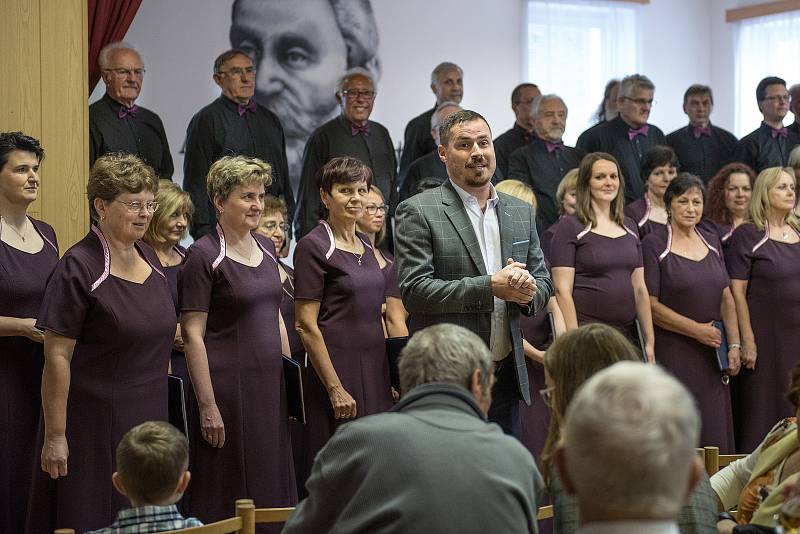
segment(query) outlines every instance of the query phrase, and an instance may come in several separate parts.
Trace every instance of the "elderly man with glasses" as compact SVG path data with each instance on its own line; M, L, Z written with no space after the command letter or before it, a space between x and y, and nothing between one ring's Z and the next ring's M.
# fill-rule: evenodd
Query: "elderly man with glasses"
M213 80L222 90L221 96L196 113L188 126L184 164L184 188L190 195L195 207L192 223L191 233L195 240L213 230L216 224L216 216L206 191L206 176L212 164L221 157L238 155L258 158L271 166L272 184L266 192L284 200L290 213L294 208L294 198L289 178L284 131L277 116L254 100L256 77L256 66L244 50L233 49L225 52L215 59L213 71Z
M373 172L373 185L377 186L391 205L395 205L396 193L397 163L392 141L387 129L379 123L369 120L377 93L373 76L369 71L361 68L347 70L337 84L336 95L341 111L340 115L319 127L310 137L305 150L298 197L298 207L295 219L295 227L299 239L315 227L320 219L324 219L323 206L320 196L317 174L320 168L334 157L345 156L355 157L365 163ZM390 250L393 242L389 234L388 243ZM391 230L391 224L387 224L387 229Z
M790 108L791 97L784 80L775 76L762 79L756 89L756 96L759 109L763 117L762 123L756 130L739 140L734 150L734 161L747 164L758 173L767 167L788 167L789 155L793 148L800 144L800 134L789 128L783 126L783 121Z
M158 178L171 180L174 168L164 127L158 115L151 111L134 103L140 94L145 73L144 63L139 53L129 44L122 42L116 42L103 47L98 58L103 81L106 86L106 93L101 99L89 106L90 136L89 148L91 165L101 156L107 153L123 153L135 155L154 168Z
M655 86L652 81L644 75L635 74L626 77L622 80L617 100L619 116L587 130L578 139L576 148L584 153L605 152L614 156L619 162L619 169L625 180L625 199L628 203L643 197L645 177L640 176L641 161L645 153L655 145L666 145L666 139L661 129L647 122L654 103Z

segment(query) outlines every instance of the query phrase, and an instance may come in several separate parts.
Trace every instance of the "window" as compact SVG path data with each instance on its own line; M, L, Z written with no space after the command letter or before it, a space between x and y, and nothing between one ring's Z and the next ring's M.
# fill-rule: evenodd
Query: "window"
M762 120L755 98L755 90L760 80L768 76L777 76L786 80L788 87L800 81L800 12L795 11L740 21L737 34L736 59L736 105L735 124L736 134L741 137L756 129ZM792 122L792 115L788 114L783 123L787 125Z
M543 93L555 93L563 98L569 109L567 128L564 139L567 144L574 145L578 135L594 122L594 115L602 99L605 86L608 80L637 72L637 41L636 22L638 7L630 4L605 1L571 0L529 0L527 7L527 79L539 86Z

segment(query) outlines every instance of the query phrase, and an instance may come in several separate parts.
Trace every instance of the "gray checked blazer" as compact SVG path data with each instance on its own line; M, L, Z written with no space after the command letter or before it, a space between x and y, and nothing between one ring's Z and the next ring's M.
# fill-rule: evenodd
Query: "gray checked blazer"
M494 302L491 286L491 273L487 273L478 240L462 201L448 179L443 185L411 197L398 206L396 214L395 260L403 302L410 315L410 334L433 324L453 323L474 331L489 345ZM500 232L503 266L509 257L524 264L536 281L537 294L528 306L506 303L520 398L530 405L530 393L519 322L520 312L530 316L544 307L553 293L553 285L545 265L536 230L534 213L530 205L506 194L498 193L497 213Z

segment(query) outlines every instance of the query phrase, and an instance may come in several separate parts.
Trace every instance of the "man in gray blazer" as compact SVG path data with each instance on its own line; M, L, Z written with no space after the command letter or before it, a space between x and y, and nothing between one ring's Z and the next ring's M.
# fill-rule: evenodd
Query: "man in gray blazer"
M341 533L434 533L438 534L491 533L537 533L537 503L544 486L532 456L518 440L503 434L497 426L487 424L485 414L490 404L493 378L491 354L478 336L459 326L444 324L429 327L415 334L403 351L400 363L401 388L407 393L391 411L362 418L341 426L317 456L307 485L309 496L298 505L283 530L284 534L336 532Z
M440 126L439 156L446 165L449 179L441 186L412 197L399 205L396 215L396 265L403 301L410 315L409 325L411 333L433 324L448 322L463 326L480 336L492 352L497 381L492 392L493 402L488 414L490 420L498 423L506 433L515 433L518 400L531 401L519 322L520 312L530 316L544 307L554 290L540 249L532 206L495 190L490 181L496 166L490 128L484 118L474 111L462 110L448 116Z

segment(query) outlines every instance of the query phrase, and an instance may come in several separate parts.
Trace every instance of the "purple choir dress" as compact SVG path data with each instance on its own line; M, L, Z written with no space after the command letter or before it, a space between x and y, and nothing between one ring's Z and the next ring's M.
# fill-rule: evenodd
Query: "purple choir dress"
M543 232L540 237L540 247L547 262L549 259L552 241L554 235L560 222L567 216L561 215L558 220Z
M129 506L127 499L113 489L110 480L115 468L115 449L122 436L132 427L149 420L167 420L167 366L176 326L174 309L166 279L153 248L141 241L135 243L137 250L153 270L143 283L136 283L111 275L109 246L99 228L93 225L87 236L67 251L56 267L48 283L36 327L76 340L70 367L71 376L66 414L66 436L69 448L68 475L53 480L36 464L31 492L31 502L36 503L36 509L29 510L26 531L30 534L50 533L55 528L68 527L80 532L104 527L113 522L118 511ZM43 436L43 421L35 454L41 451Z
M178 274L182 267L185 260L186 251L184 247L177 245L172 248L180 255L182 259L181 263L173 266L165 266L162 268L168 283L176 314L176 319L179 319L180 310L178 296ZM170 361L171 359L172 374L183 379L185 391L188 396L191 392L190 381L184 352L172 348Z
M748 452L753 450L777 421L794 414L795 410L784 397L790 383L791 371L798 360L798 348L800 341L800 243L789 244L770 239L767 230L760 231L751 223L745 223L736 228L725 251L726 263L731 280L748 280L747 295L751 325L757 349L755 370L742 369L736 379L734 389L734 415L737 452Z
M41 404L40 390L44 357L42 345L22 336L0 337L0 532L22 532L24 528L32 466L40 462L36 446L37 430L39 425ZM42 250L35 253L27 253L0 241L0 317L37 318L47 281L59 258L55 232L48 224L29 218L43 242Z
M283 293L272 240L252 233L263 253L263 261L256 268L244 265L226 256L226 239L219 223L216 230L195 241L188 250L178 285L182 312L203 312L208 314L204 339L215 398L225 427L225 445L221 448L213 447L201 437L199 408L195 396L189 401L190 433L190 466L192 481L184 497L183 510L207 523L230 517L232 499L251 498L257 507L288 507L297 503L283 370L279 324L279 309Z
M280 312L283 318L287 332L291 355L297 362L303 364L305 360L305 349L295 327L294 283L294 270L279 260L277 260L286 273L287 277L282 284L282 295L280 307Z
M647 235L655 230L663 229L667 225L650 220L649 217L651 212L652 206L648 193L645 193L643 197L625 206L624 210L625 216L630 218L635 222L638 229L638 233L641 240Z
M719 223L704 217L698 225L701 230L707 230L716 233L722 245L723 250L726 248L733 233L734 229L732 225L727 223Z
M551 267L570 267L575 269L573 292L573 298L579 325L595 322L607 324L616 328L633 342L636 347L640 347L635 328L636 311L635 298L631 277L634 270L643 266L641 246L634 221L625 217L625 234L615 239L592 232L589 225L584 225L574 215L564 217L559 223L552 241L550 253Z
M380 249L380 252L386 261L387 263L382 269L386 284L386 297L392 297L400 299L402 298L397 277L396 268L393 255L387 249Z
M721 320L722 293L730 285L717 235L700 228L695 229L709 250L703 260L695 261L670 252L672 233L671 225L650 233L642 242L645 271L645 278L649 294L658 298L659 302L677 313L697 322L704 323ZM656 361L676 376L694 396L701 414L702 422L699 446L717 446L725 455L735 452L730 388L724 383L716 358L715 349L683 335L656 326L655 330L655 353Z
M318 323L332 363L345 390L355 399L358 417L386 411L392 407L389 373L381 315L381 308L387 296L386 281L365 235L358 233L364 244L365 251L362 257L336 248L332 231L326 220L322 222L298 242L294 258L296 281L295 298L320 302ZM317 453L339 427L350 419L336 419L326 389L316 373L309 365L308 380L305 388L307 424L307 452L306 463L309 470Z
M525 359L528 373L532 402L530 406L526 405L523 401L519 401L520 440L528 449L539 466L540 457L548 432L550 417L550 409L539 396L539 391L546 388L543 365L526 357ZM552 339L549 316L545 309L531 317L520 315L520 324L524 339L538 349L544 350Z

